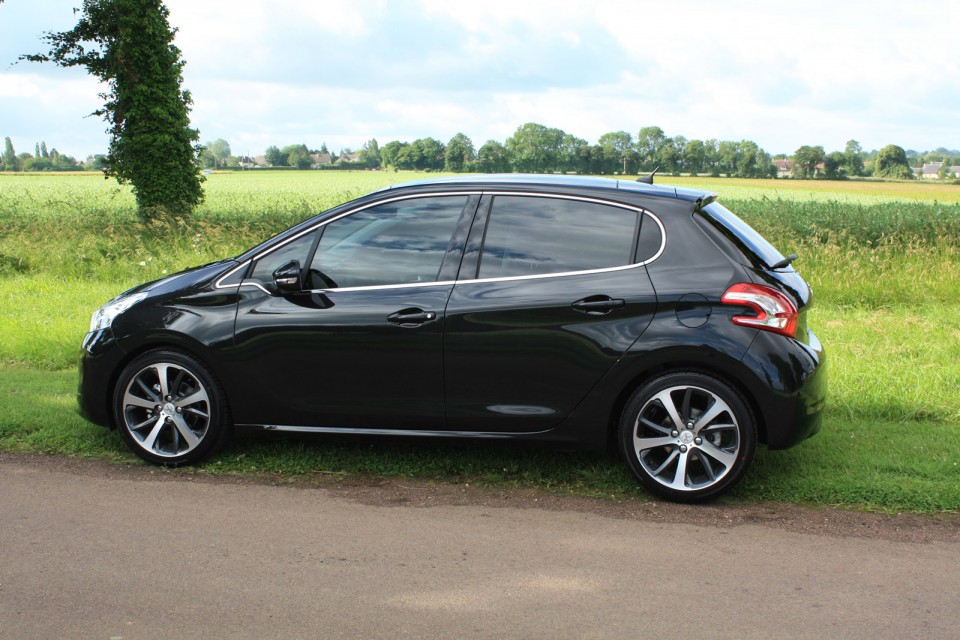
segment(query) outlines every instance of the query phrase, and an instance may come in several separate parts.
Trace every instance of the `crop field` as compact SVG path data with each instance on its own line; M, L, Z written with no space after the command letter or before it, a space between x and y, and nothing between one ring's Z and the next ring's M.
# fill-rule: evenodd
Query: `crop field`
M773 500L924 513L960 511L960 241L960 186L856 181L838 182L663 177L660 183L709 189L782 250L800 255L795 265L816 290L810 323L828 349L831 393L823 431L808 442L785 452L759 451L753 468L729 500ZM130 191L98 175L0 175L0 449L96 457L139 465L113 432L88 424L75 414L76 354L93 310L132 285L188 267L235 254L310 215L383 186L428 176L412 172L255 172L208 175L205 201L191 221L171 227L139 224ZM319 439L286 441L239 439L210 462L188 473L365 474L462 480L500 486L532 486L589 495L648 499L613 457L515 449L333 443Z

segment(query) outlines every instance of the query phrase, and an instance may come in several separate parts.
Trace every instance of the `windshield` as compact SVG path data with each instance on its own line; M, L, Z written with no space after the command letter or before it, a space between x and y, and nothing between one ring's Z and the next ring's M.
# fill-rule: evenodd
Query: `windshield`
M714 202L701 209L704 219L711 223L720 233L727 237L753 266L764 269L769 269L774 265L783 260L784 256L772 245L750 226L733 213L718 203Z

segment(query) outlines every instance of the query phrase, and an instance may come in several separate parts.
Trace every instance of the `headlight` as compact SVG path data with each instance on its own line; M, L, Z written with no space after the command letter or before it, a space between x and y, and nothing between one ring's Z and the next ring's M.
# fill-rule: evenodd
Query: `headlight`
M89 331L92 332L109 328L116 317L140 301L147 297L147 293L142 292L126 296L119 297L109 302L95 312L92 317Z

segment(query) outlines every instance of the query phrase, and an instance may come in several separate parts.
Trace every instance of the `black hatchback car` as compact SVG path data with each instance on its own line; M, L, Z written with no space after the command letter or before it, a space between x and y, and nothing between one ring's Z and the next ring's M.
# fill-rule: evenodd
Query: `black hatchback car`
M826 391L823 348L805 321L812 291L783 255L708 193L645 183L590 177L494 175L422 181L386 188L313 217L237 257L193 269L128 290L95 312L81 351L79 397L81 413L95 423L116 427L133 452L154 464L175 465L203 460L224 444L234 425L289 432L526 440L600 449L614 443L645 488L671 500L695 502L729 491L749 467L758 441L773 450L793 446L818 431Z

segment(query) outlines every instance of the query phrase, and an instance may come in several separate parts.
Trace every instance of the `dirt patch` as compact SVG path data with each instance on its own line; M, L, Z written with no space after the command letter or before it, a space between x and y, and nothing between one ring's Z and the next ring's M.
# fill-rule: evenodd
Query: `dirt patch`
M465 483L370 477L340 474L312 473L292 477L275 475L209 475L189 469L172 470L144 465L123 465L57 456L0 453L0 463L28 464L34 467L78 475L146 481L167 481L243 485L270 485L292 489L327 491L340 498L374 506L424 508L443 505L501 508L539 509L590 513L611 518L728 528L753 525L813 535L865 538L917 543L960 542L960 514L944 514L925 516L906 514L889 515L826 507L811 507L771 502L734 504L681 505L654 500L618 500L562 495L534 489L512 489L481 487Z

